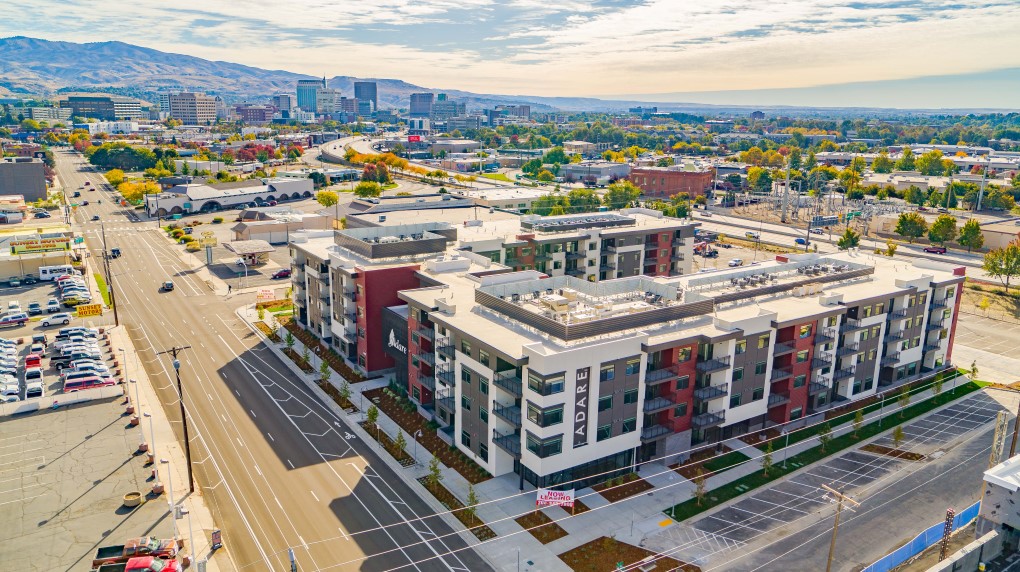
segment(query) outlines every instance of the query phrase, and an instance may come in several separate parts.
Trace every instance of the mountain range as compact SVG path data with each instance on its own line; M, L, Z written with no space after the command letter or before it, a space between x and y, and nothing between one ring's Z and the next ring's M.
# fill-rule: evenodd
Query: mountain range
M49 97L69 93L111 93L152 101L158 92L171 89L196 90L222 96L227 102L266 101L274 93L294 93L297 80L317 78L284 70L269 70L228 62L208 60L188 55L175 54L117 41L89 43L60 42L24 37L0 38L0 95L11 97L36 95ZM992 84L994 93L1020 93L1020 74L1017 69L994 72L774 90L743 90L625 95L609 99L577 97L546 97L527 95L478 94L454 89L427 88L396 79L337 76L327 79L327 84L352 96L354 81L367 80L377 82L380 108L407 108L410 93L425 91L445 93L475 109L504 104L531 104L533 111L620 111L629 107L654 105L663 110L721 115L744 114L751 108L774 114L831 116L852 113L858 116L897 115L908 105L884 106L883 101L910 101L909 96L943 93L945 97L922 100L913 111L934 113L987 111L973 108L953 109L953 94L979 84ZM828 107L817 107L819 101L830 102ZM989 108L1001 107L990 102Z

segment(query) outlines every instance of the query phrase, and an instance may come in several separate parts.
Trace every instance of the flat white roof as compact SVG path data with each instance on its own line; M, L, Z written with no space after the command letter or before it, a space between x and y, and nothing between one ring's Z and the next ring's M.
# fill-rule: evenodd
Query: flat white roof
M1003 462L988 470L984 474L984 480L987 482L1011 491L1017 491L1020 487L1020 455L1011 458Z

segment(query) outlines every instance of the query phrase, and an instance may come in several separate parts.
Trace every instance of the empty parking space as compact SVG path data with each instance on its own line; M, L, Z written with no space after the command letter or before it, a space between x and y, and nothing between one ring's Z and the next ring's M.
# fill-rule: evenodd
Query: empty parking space
M1002 408L1000 404L981 392L973 397L903 426L903 438L898 447L905 450L914 450L923 454L929 454L943 445L970 431L977 429L993 421ZM886 434L875 441L876 444L889 447L896 446L891 434ZM896 422L896 416L888 417L890 425Z

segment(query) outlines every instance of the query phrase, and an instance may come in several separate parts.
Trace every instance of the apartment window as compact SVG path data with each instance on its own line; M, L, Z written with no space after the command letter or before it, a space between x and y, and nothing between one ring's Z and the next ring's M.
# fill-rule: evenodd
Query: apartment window
M527 409L527 416L528 420L537 425L542 427L546 427L562 423L563 419L563 405L554 406L548 409L543 409L529 402Z
M926 293L922 293L918 295L918 304L921 305L925 305L926 303L927 295Z
M461 373L461 381L467 384L471 384L472 380L472 371L468 368L462 366Z
M752 393L752 401L762 400L764 396L764 387L755 388Z
M461 404L463 410L467 411L471 411L471 405L472 401L470 397L462 395Z
M874 381L873 377L868 377L869 378L866 378L863 386L863 390L866 391L873 389Z
M529 248L522 248L521 251L521 255L524 256L529 256L531 253L531 249Z
M806 375L802 375L794 376L793 387L796 388L803 387L806 383Z
M412 332L411 338L413 343L418 344L420 343L419 336L418 332Z
M758 342L757 347L759 349L763 349L769 347L770 341L770 335L763 335L758 338Z
M366 367L367 361L366 355L361 353L358 357L358 362L361 367Z
M602 365L600 371L600 381L605 382L609 382L615 379L615 365Z
M910 341L908 340L904 340L906 341L901 342L900 349L902 350L906 350L910 349Z
M597 441L602 441L608 439L612 437L612 424L605 424L607 425L602 425L597 428Z
M635 431L636 427L636 418L632 417L623 421L621 428L621 433L627 433Z
M682 376L676 381L675 386L675 390L683 390L689 388L689 376Z
M834 345L831 342L823 344L822 349L824 351L831 351Z
M677 348L677 357L676 361L679 363L685 362L691 359L692 351L690 347Z
M864 356L865 356L864 352L860 352L855 355L855 359L856 357L855 363L860 363L864 361Z
M471 343L465 340L461 340L461 352L469 356L471 355Z
M666 265L662 264L660 264L659 267L659 272L665 272L666 270Z
M865 341L869 339L870 335L870 331L868 330L863 330L861 333L860 337L860 341Z
M746 340L738 340L735 344L735 354L739 355L746 352L746 344L747 346Z
M792 421L801 418L803 411L803 407L798 407L791 410L790 415L790 420Z
M955 295L955 287L949 287L951 288L947 288L945 297L948 298L946 299L953 298Z
M885 312L885 303L876 303L874 313L877 314L881 314Z
M871 338L875 338L879 337L881 330L881 325L875 325L871 330Z
M737 407L741 405L741 400L742 394L735 394L730 396L729 407L733 408Z
M803 363L808 360L809 350L803 350L796 353L796 363Z
M804 325L800 326L799 331L799 339L806 339L812 335L813 326L809 324L810 325Z
M357 317L362 319L365 315L365 311L363 307L359 306L357 308Z
M761 375L765 373L767 368L767 362L764 361L756 363L755 368L755 375Z
M486 424L488 424L488 412L486 408L481 408L480 406L479 411L479 417L482 422Z
M479 377L479 389L482 395L489 395L489 383L488 379L483 377Z
M735 382L739 381L743 379L743 368L734 368L732 375L732 381Z
M687 405L685 402L674 407L673 414L675 418L685 417L687 413Z
M558 270L563 268L563 263L564 262L556 260L558 261L553 261L553 268L554 270Z
M903 329L908 329L912 327L913 323L913 319L911 318L907 318L904 322Z
M560 375L546 380L543 380L533 374L529 373L528 383L529 389L543 395L549 395L564 392L564 376Z
M914 337L912 341L912 346L910 347L917 347L920 345L921 339L920 337Z
M594 267L595 265L595 260L593 259L588 259L587 262L587 266L590 267Z
M626 363L626 367L625 372L626 375L638 375L640 371L640 359L634 359L636 360L631 360Z
M600 397L598 401L598 411L600 412L608 410L612 408L613 399L612 395Z
M466 431L462 431L461 438L461 443L466 447L471 447L471 441L470 432Z
M852 390L852 394L856 394L861 392L862 387L862 383L860 381L856 381L853 383Z
M478 353L478 362L487 367L491 366L490 365L490 356L488 352L484 350L480 349Z
M562 436L557 436L546 440L542 440L534 436L529 433L527 437L527 449L540 458L544 458L558 454L562 451Z
M837 317L835 316L831 316L826 319L826 326L829 327L833 327L836 325L837 321Z
M488 448L486 444L480 442L479 449L479 457L484 461L488 461Z
M868 360L873 360L875 359L877 354L877 350L875 349L870 349L868 353Z
M358 328L358 337L363 339L366 338L366 333L364 328Z
M863 317L866 318L871 317L872 313L872 307L870 306L867 306L863 307Z
M638 398L638 389L633 389L624 392L624 404L632 404L637 402Z
M419 403L421 399L420 394L420 390L418 386L412 386L412 397L415 401L419 401Z
M662 258L668 256L669 251L664 249L659 251L659 257Z
M419 367L419 359L416 355L412 355L412 366L416 368Z

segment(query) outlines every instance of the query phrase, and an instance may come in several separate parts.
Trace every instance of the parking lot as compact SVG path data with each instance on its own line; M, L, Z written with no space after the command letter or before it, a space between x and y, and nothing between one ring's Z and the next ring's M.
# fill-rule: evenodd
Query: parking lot
M150 472L136 451L141 438L139 429L128 424L121 397L0 419L0 528L4 542L0 542L0 561L6 571L89 571L96 547L120 543L128 538L151 535L167 538L172 536L171 521L166 518L167 506L162 502L143 502L141 506L131 509L123 506L123 494L133 491L147 492L151 489ZM151 501L155 497L143 496L143 501Z
M800 520L817 517L818 511L829 504L821 485L828 485L851 496L859 495L875 486L876 481L908 466L913 462L857 450L852 450L759 491L707 516L672 527L646 540L644 547L659 551L668 551L673 557L703 565L712 563L717 556L756 541L771 541L790 534L790 526ZM982 392L949 407L903 426L904 438L897 448L925 455L931 455L950 442L971 431L988 426L1003 407L999 402ZM893 448L894 444L890 435L884 435L873 443ZM890 428L896 425L897 419L894 413L886 418L885 423ZM773 463L782 464L782 454L777 454ZM890 412L897 406L889 402Z

